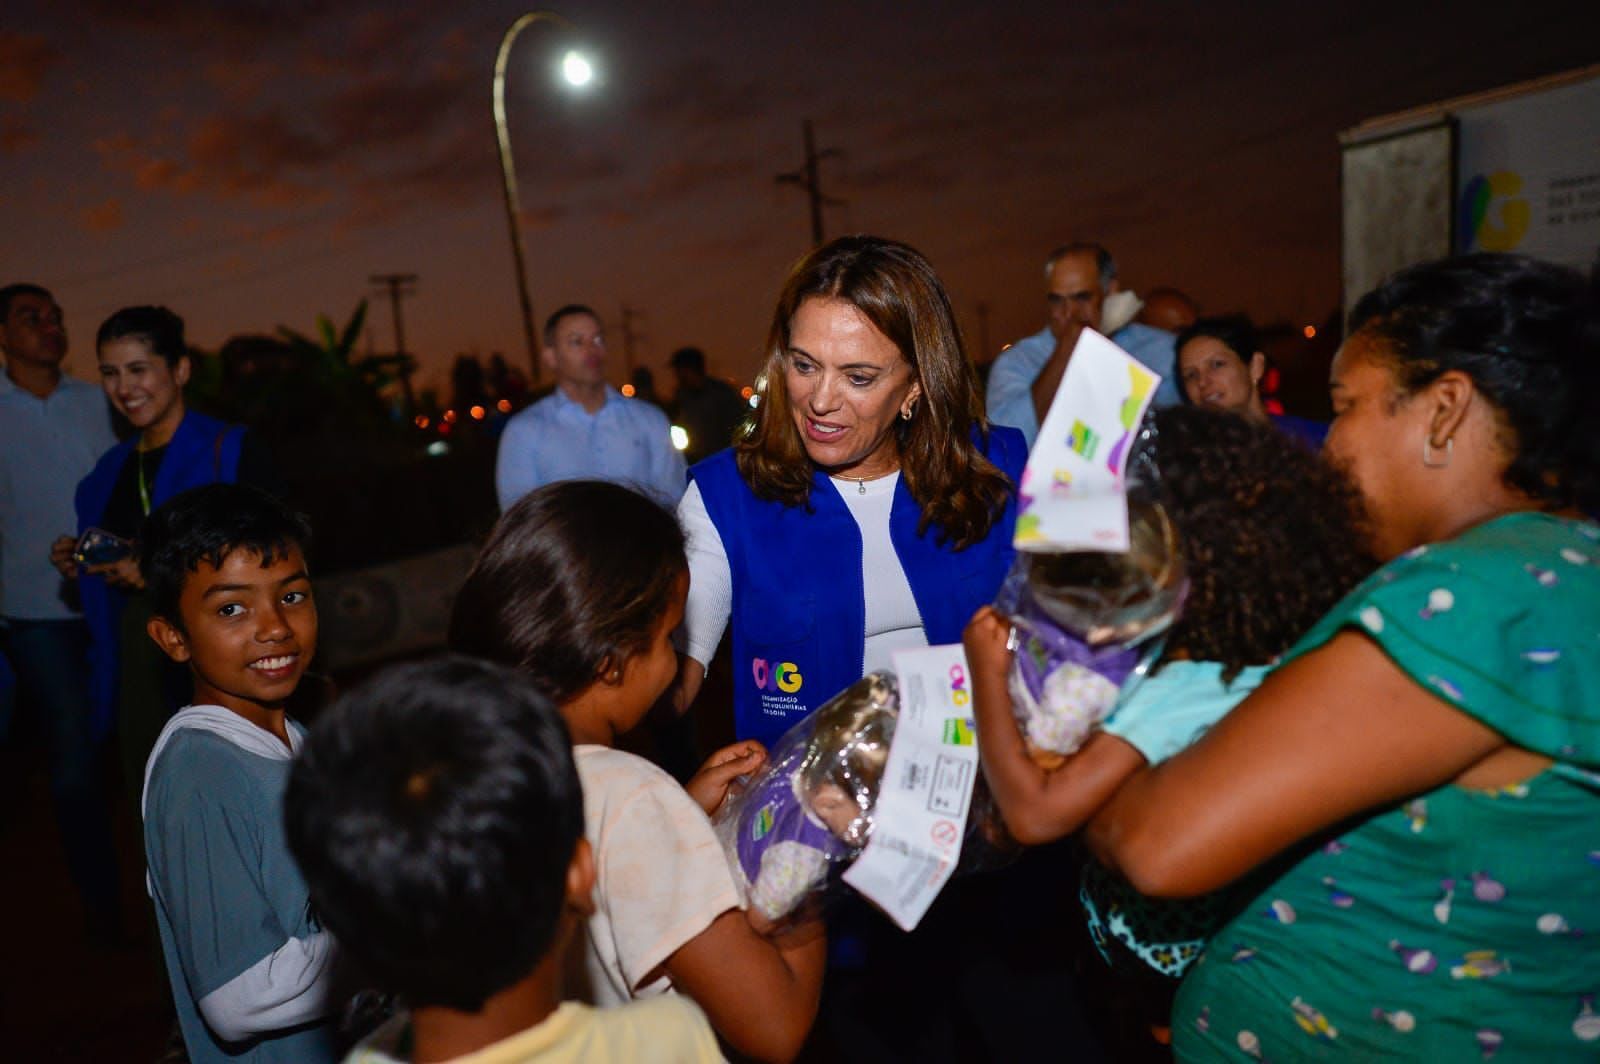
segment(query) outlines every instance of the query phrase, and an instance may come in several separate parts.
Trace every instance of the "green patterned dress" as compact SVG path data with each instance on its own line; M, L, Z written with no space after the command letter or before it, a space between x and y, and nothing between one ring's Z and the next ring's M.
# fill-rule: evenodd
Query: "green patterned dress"
M1419 549L1389 564L1349 595L1285 659L1321 646L1346 626L1365 632L1409 677L1522 747L1556 759L1551 767L1522 783L1490 792L1444 786L1317 838L1217 933L1181 987L1172 1018L1179 1060L1302 1060L1533 1061L1600 1060L1600 713L1600 527L1538 514L1517 514L1487 523L1451 541Z

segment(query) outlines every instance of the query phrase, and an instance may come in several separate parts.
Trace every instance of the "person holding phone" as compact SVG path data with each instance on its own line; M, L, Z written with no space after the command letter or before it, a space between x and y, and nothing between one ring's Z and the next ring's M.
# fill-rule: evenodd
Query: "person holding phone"
M186 676L174 672L144 632L150 615L134 546L150 511L181 491L213 482L246 482L276 492L267 454L244 429L187 409L182 391L193 373L181 318L166 307L140 306L118 310L101 325L96 341L102 387L112 406L134 430L132 435L106 452L78 486L75 500L80 537L62 536L53 545L52 558L64 572L78 572L83 609L91 632L90 683L96 727L103 732L115 721L125 783L137 794L147 755L170 713L186 699Z

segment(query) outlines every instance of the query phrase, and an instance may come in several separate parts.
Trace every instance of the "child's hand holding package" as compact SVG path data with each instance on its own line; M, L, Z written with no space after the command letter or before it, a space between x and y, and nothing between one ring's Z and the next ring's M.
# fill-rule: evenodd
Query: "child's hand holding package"
M872 832L874 805L898 714L898 689L893 675L873 672L839 694L796 725L776 744L761 771L719 811L714 823L753 912L768 922L782 921L825 885L831 868L855 858Z
M1139 434L1128 473L1127 506L1128 550L1111 552L1020 541L1018 555L997 597L996 607L1015 626L1011 646L1017 652L1009 674L1009 694L1030 755L1041 767L1051 771L1084 742L1093 728L1110 713L1129 677L1159 651L1159 638L1178 616L1187 587L1183 557L1174 527L1159 497L1149 428Z

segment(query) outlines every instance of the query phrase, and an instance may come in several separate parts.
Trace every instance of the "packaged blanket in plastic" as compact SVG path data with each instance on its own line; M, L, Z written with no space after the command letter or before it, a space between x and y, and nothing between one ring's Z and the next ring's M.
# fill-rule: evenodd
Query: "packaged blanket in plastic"
M1057 767L1113 708L1124 685L1159 653L1161 636L1178 616L1187 587L1183 557L1173 524L1161 502L1152 423L1143 417L1160 379L1100 335L1085 329L1023 474L1015 544L1019 553L996 599L996 608L1013 622L1016 657L1009 683L1013 704L1031 755L1046 769Z
M769 752L767 763L718 811L714 823L738 879L746 889L750 906L769 921L780 922L827 885L831 873L855 858L872 834L875 805L899 710L899 692L895 676L887 671L869 673L792 727Z

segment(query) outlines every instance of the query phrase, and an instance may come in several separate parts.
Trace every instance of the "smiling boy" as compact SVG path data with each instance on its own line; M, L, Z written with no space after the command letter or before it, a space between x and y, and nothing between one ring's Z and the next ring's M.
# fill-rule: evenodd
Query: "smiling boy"
M147 631L164 653L191 669L194 703L177 713L163 730L146 765L143 810L149 878L168 974L191 1061L332 1061L336 1052L329 1027L321 1021L336 1005L330 987L334 944L309 915L308 892L283 837L282 795L304 731L286 717L285 708L316 649L318 620L302 549L310 534L303 521L257 488L217 483L179 494L151 514L145 526L141 562L155 612Z

